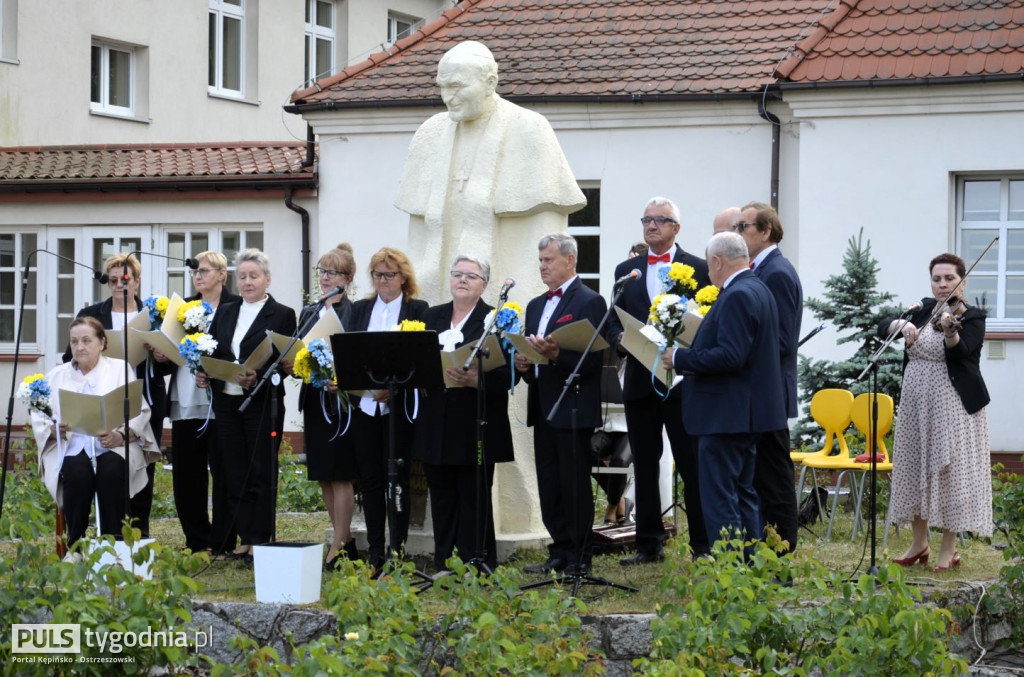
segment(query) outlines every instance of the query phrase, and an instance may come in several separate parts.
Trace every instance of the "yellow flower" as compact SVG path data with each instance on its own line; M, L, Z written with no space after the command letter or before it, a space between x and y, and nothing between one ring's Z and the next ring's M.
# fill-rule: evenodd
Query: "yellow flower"
M158 312L163 316L166 311L169 304L169 300L166 296L161 296L156 299L155 306Z
M293 367L294 374L305 382L309 382L312 376L312 367L311 362L313 358L308 348L304 347L297 353Z
M202 332L198 332L186 335L180 342L180 344L184 344L190 340L198 344L199 340L206 335Z
M717 300L719 293L719 289L713 285L707 285L699 290L695 295L694 299L700 306L709 306Z
M712 307L709 305L702 305L698 307L698 311L701 315L702 316L706 316Z
M202 302L201 300L194 300L183 304L179 307L177 315L177 321L184 324L185 320L186 312L195 307L201 306ZM162 313L166 310L167 304L165 303L162 310L160 306L161 300L157 300L157 308Z
M45 378L44 374L39 373L27 376L26 376L22 383L28 385L34 382Z
M518 303L514 301L509 301L502 305L502 309L506 308L514 311L517 315L521 315L523 311L523 307Z
M399 324L399 331L425 331L425 323L421 321L406 319L408 320L402 320Z
M344 639L347 641L358 641L360 637L358 632L349 632L345 634Z
M694 277L695 269L691 266L673 261L668 274L670 279L683 286L692 289L696 289L698 284Z

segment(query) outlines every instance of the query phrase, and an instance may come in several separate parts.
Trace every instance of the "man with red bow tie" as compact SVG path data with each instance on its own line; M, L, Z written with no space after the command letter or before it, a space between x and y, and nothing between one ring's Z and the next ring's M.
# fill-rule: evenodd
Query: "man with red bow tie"
M684 481L684 503L689 533L689 543L695 557L710 552L700 500L695 439L688 434L682 420L681 392L685 382L672 389L665 400L652 387L651 365L643 365L631 355L627 355L623 387L624 402L629 442L634 458L636 506L636 555L621 560L622 566L660 561L664 558L663 543L667 536L662 523L662 505L659 487L660 461L663 451L662 429L666 429L676 466ZM661 267L676 262L692 266L699 289L711 283L705 260L684 251L675 242L680 226L679 209L670 199L655 196L648 201L641 219L644 241L650 246L647 256L628 259L615 268L615 278L619 279L637 269L641 279L624 287L617 305L642 322L647 322L653 298L663 292L657 273ZM623 329L615 313L609 319L606 337L611 345L618 346Z
M549 291L531 300L526 306L524 334L531 346L550 363L543 365L534 364L517 352L514 365L529 384L527 422L534 430L534 450L542 520L553 541L546 563L524 568L529 574L563 570L570 566L580 566L584 572L590 565L591 551L588 537L593 524L594 507L590 481L590 439L595 428L601 425L600 377L604 351L594 351L587 356L579 373L578 392L572 387L552 420L547 420L569 376L579 361L582 353L562 349L550 334L561 327L580 320L588 320L597 328L607 309L604 298L583 284L576 272L578 249L576 240L564 232L542 237L538 246L541 277ZM576 411L575 428L572 421L574 407Z

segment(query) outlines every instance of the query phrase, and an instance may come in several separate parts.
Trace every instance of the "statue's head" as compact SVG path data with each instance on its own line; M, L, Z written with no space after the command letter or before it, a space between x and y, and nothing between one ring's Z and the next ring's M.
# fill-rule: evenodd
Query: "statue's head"
M436 81L441 91L441 95L451 119L458 122L475 120L485 114L493 103L495 90L498 80L498 70L496 62L490 50L480 42L472 41L464 41L447 51L439 62Z

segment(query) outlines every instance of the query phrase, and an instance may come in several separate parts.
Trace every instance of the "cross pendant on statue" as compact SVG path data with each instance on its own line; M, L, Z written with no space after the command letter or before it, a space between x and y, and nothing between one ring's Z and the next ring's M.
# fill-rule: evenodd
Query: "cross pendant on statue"
M457 191L461 193L464 189L466 184L470 178L466 170L460 170L453 178L453 180L456 184Z

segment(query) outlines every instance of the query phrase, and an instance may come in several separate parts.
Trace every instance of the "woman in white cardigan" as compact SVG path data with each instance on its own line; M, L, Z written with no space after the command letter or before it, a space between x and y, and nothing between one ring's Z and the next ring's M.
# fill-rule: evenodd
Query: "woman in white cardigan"
M93 317L80 317L71 322L70 341L73 359L51 370L46 377L52 393L53 421L36 411L31 412L33 432L39 453L40 472L47 488L65 514L68 546L74 545L86 532L94 496L98 496L101 534L120 535L125 512L124 471L125 446L128 447L129 471L129 492L133 496L147 484L146 465L159 457L159 450L149 425L151 411L143 398L141 412L129 421L128 431L121 425L92 437L70 432L61 420L59 390L102 395L125 383L125 370L123 360L102 356L106 343L106 334L100 322ZM129 370L129 380L135 380L134 370Z

